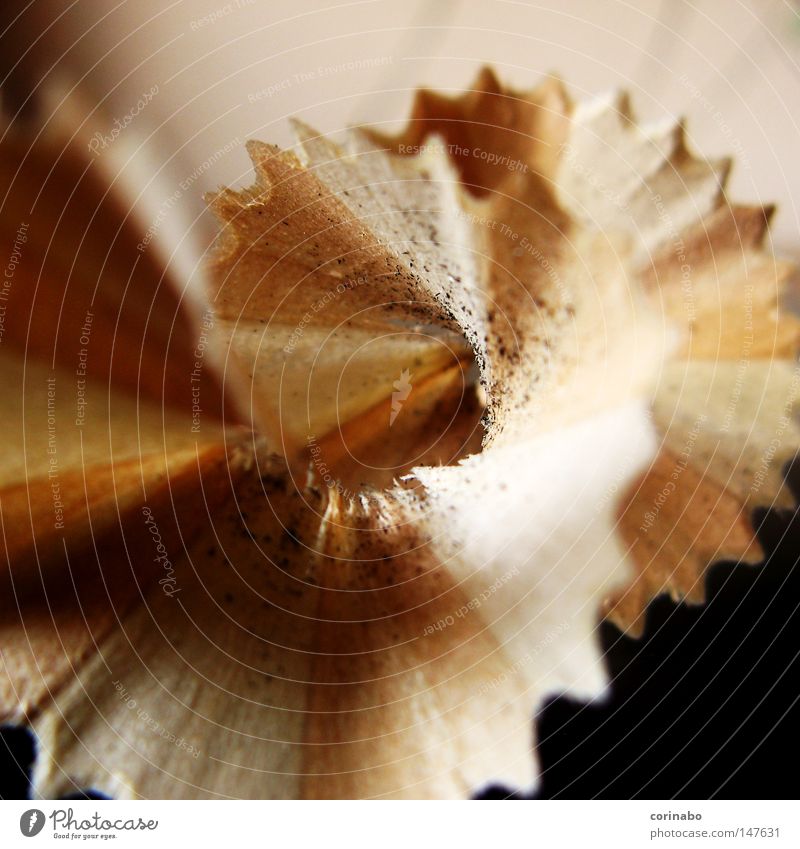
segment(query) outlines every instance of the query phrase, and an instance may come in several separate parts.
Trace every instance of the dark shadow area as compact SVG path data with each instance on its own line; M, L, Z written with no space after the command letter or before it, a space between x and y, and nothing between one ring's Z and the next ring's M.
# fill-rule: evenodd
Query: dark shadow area
M61 799L66 801L71 800L93 800L98 801L109 800L110 797L96 790L89 789L84 791L80 791L60 797Z
M676 604L666 598L656 599L649 608L645 634L641 640L630 639L605 622L599 632L612 682L610 698L603 703L587 705L562 697L550 701L536 718L543 780L535 798L798 798L800 785L793 765L800 754L800 528L799 514L760 513L755 515L767 561L756 568L721 562L712 569L707 584L707 603L701 607ZM525 798L496 785L479 794L479 798ZM800 465L796 460L787 478L796 497L800 488Z
M35 741L33 735L25 729L6 726L0 728L0 799L30 799L30 785L31 769L35 755ZM88 789L79 791L60 797L64 800L105 800L110 798L96 790Z
M25 799L29 797L30 774L35 754L35 742L32 734L24 729L5 726L0 728L0 799Z

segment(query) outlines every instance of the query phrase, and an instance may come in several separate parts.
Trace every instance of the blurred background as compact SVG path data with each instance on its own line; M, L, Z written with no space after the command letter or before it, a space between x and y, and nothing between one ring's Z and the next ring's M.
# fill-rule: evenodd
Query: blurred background
M253 178L244 143L249 137L291 146L287 117L295 115L324 133L365 122L391 131L403 125L415 89L422 85L456 93L468 87L482 65L492 64L507 83L524 90L552 71L563 77L578 100L616 88L628 89L641 119L657 121L686 116L690 143L705 156L735 156L730 192L738 201L779 204L772 233L776 252L800 260L800 126L800 10L790 0L551 0L360 0L330 3L307 0L33 0L28 4L5 1L0 12L0 75L4 133L55 133L90 152L89 167L100 170L187 285L214 230L201 194L222 184L244 185ZM766 516L760 533L771 555L766 566L749 569L722 563L711 576L709 605L697 609L656 600L644 639L634 642L604 624L601 635L614 685L608 703L588 706L557 699L538 716L544 774L541 796L684 797L794 797L799 793L794 771L779 770L798 757L798 659L800 632L797 522L788 516ZM33 743L24 732L6 731L0 749L0 797L24 796ZM491 788L483 795L506 796L504 788Z
M121 180L142 202L145 221L167 212L168 223L202 216L201 192L216 185L248 183L251 174L243 143L250 137L288 146L292 141L286 119L294 114L322 132L334 132L356 122L399 127L408 111L414 88L423 85L458 92L469 86L482 64L491 63L505 81L521 89L532 87L543 75L554 71L566 80L577 99L619 88L628 89L642 120L687 117L690 141L707 157L728 153L737 157L730 192L739 200L779 203L773 238L780 251L800 256L797 149L800 138L796 110L800 93L800 22L796 3L785 0L438 0L326 2L322 0L72 0L33 0L3 3L1 69L6 120L13 123L32 111L38 97L45 120L53 120L65 101L71 102L71 131L86 145L93 136L110 140L93 151L102 165L122 171ZM164 205L176 190L180 195L165 212ZM111 141L114 126L124 129Z

